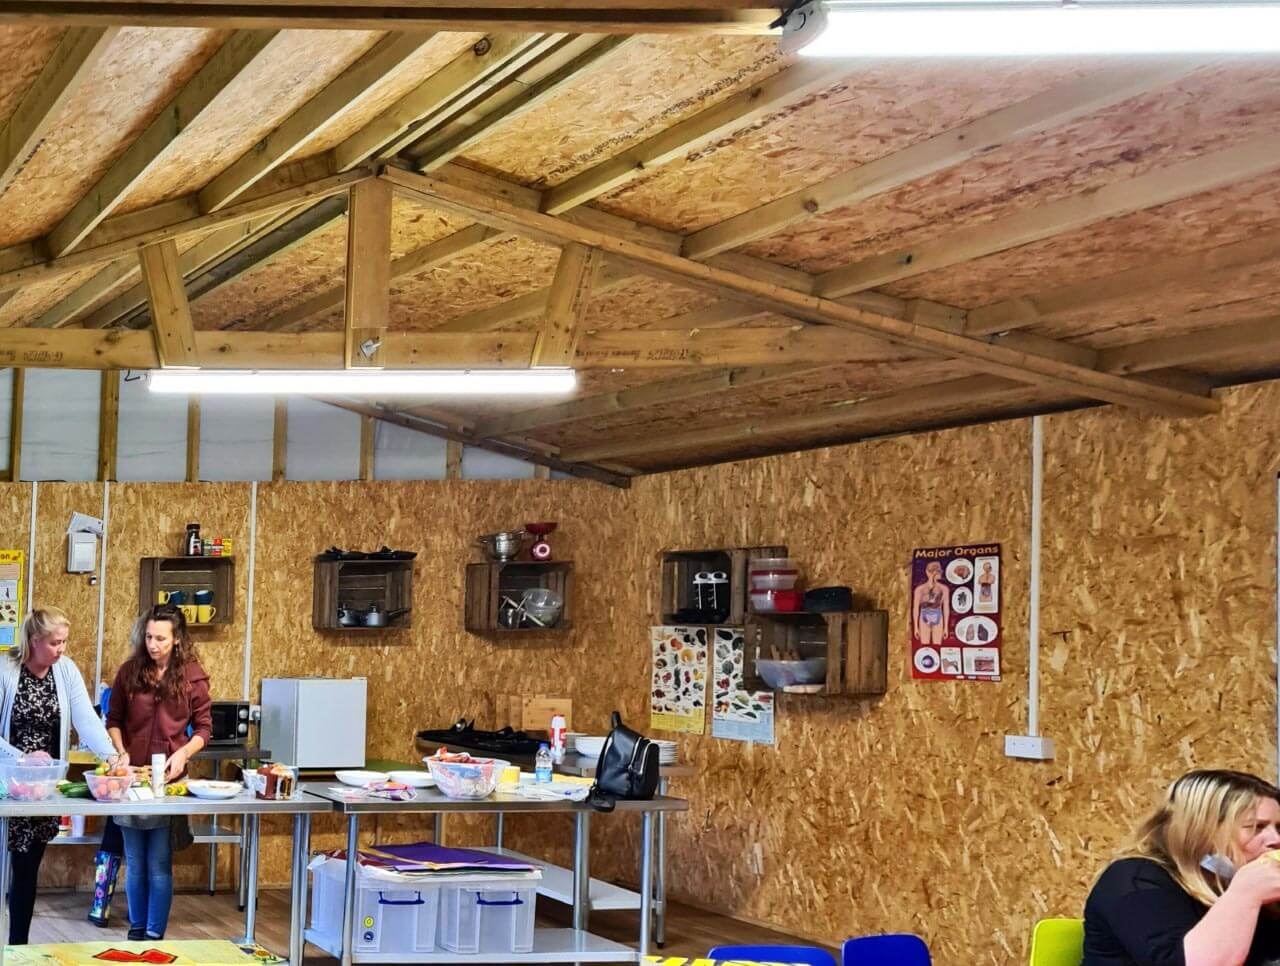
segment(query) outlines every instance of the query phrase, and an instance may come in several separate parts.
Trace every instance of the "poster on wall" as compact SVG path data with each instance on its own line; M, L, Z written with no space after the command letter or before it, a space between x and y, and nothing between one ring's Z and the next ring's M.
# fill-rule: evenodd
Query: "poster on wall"
M25 552L21 550L0 550L0 651L16 645L18 630L23 618L24 599L23 594Z
M704 734L706 713L706 680L709 654L707 626L659 626L651 628L652 670L651 701L651 725L652 729L698 734Z
M746 691L743 686L744 629L740 627L719 626L712 628L711 669L713 692L712 737L772 745L774 741L773 703L774 695L771 691Z
M910 611L912 678L928 680L1001 680L1001 567L1000 544L978 545L914 549L911 568Z

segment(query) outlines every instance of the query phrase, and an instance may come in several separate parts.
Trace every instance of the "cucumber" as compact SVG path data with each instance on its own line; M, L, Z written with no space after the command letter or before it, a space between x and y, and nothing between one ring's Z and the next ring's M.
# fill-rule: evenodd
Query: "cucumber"
M91 798L88 784L83 782L71 783L61 788L60 790L63 796L73 798Z

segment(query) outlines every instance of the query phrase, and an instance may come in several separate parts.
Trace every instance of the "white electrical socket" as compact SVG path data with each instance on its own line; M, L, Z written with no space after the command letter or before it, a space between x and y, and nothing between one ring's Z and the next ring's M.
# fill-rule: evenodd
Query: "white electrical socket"
M1023 759L1047 761L1053 759L1055 752L1053 738L1040 736L1006 735L1004 752L1007 757Z

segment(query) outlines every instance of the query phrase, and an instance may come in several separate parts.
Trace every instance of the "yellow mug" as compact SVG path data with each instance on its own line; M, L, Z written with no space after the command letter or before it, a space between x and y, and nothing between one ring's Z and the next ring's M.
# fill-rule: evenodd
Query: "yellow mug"
M181 605L180 608L188 624L195 623L197 618L197 611L198 609L196 605Z
M179 606L185 602L186 595L184 591L169 591L161 590L157 592L157 604L162 605L172 603Z
M216 607L212 605L196 605L196 623L210 623L216 615L217 611Z

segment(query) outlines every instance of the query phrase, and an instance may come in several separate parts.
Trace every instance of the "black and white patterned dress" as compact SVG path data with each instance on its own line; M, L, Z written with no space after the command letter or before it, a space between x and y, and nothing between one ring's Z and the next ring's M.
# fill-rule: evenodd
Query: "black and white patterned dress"
M10 721L10 744L27 754L43 750L55 759L60 755L60 711L52 668L42 679L32 675L24 664L20 671L19 680ZM16 851L29 851L34 844L50 842L58 833L58 819L54 817L15 818L10 821L9 848Z

